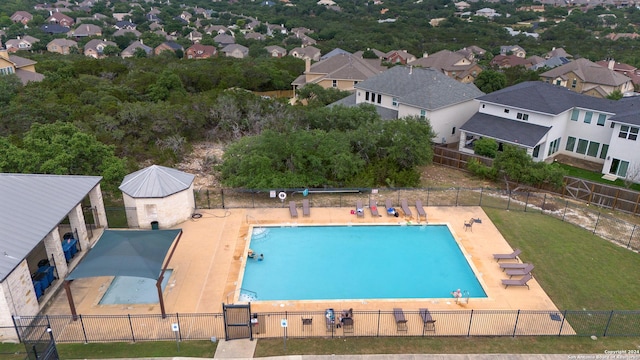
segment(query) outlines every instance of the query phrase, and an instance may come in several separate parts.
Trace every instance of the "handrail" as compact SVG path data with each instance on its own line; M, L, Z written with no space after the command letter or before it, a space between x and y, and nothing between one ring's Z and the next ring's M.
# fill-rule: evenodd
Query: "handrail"
M245 291L243 292L248 293L254 296L255 299L259 298L258 297L258 293L254 291L249 290L244 288L240 288L232 291L227 294L226 297L227 304L229 304L229 296L234 296L236 292L241 291L239 292Z

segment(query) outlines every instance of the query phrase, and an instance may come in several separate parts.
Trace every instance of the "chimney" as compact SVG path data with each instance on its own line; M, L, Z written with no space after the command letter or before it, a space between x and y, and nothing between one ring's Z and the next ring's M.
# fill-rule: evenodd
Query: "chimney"
M306 57L308 58L305 58L305 73L309 73L310 71L311 62L310 58Z
M409 67L409 75L413 74L412 73L412 70L413 66L411 64Z
M423 58L427 58L428 56L428 52L424 52L423 54Z
M608 64L608 69L610 70L614 70L615 60L613 59L609 59Z

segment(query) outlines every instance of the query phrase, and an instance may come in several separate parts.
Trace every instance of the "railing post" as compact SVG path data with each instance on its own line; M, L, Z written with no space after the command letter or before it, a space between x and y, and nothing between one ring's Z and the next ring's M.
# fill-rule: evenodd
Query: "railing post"
M544 211L546 203L546 193L545 193L543 198L543 202L541 208L541 213L544 213Z
M594 236L596 234L596 230L598 225L601 214L602 213L598 212L598 218L597 216L596 222L594 226L593 232Z
M176 321L178 324L178 332L180 341L182 341L181 329L179 317L179 313L176 313Z
M565 322L567 311L566 309L563 314L562 321L560 327L558 336L561 336L563 327Z
M377 327L377 333L376 337L379 337L380 336L379 331L380 333L380 324L381 314L381 310L378 310L378 314Z
M627 245L627 249L629 249L631 241L632 241L633 237L634 234L636 229L636 225L634 225L632 229L631 235L630 236L629 241Z
M614 313L614 310L611 310L610 315L605 328L603 335L603 337L605 337L607 336L607 332L611 321Z
M458 187L457 190L456 197L456 201L455 205L457 208L458 204L458 200L460 191L460 187Z
M506 210L510 210L510 206L511 196L512 191L510 190L509 189L508 196L508 201L507 205Z
M528 190L527 195L525 202L524 212L527 212L528 202L530 196L530 192Z
M227 208L225 206L225 202L224 189L222 189L220 190L221 194L222 207L223 209Z
M84 324L82 315L79 315L79 317L82 329L85 342L86 343L88 343L88 340L86 330Z
M516 337L515 336L517 330L517 326L519 318L520 312L522 310L518 309L515 321L514 328L513 332L512 337Z
M472 324L473 313L474 311L472 308L471 310L469 322L467 337L470 337L470 333Z
M252 196L252 208L255 208L255 192L253 191L251 192Z
M564 223L565 219L565 218L568 206L568 200L566 200L565 207L563 214L562 220Z
M482 200L484 188L481 188L480 198L479 201L479 205L477 206L482 206Z
M16 316L14 315L12 315L12 320L14 324L14 326L16 333L18 336L18 340L21 344L22 342L22 336L16 321ZM17 318L20 319L20 317ZM20 328L21 330L21 327Z
M127 314L130 327L130 329L132 337L132 340L135 344L135 335L132 324L131 315L129 314Z
M426 201L427 205L425 206L429 206L430 193L430 189L431 188L427 187L427 199Z

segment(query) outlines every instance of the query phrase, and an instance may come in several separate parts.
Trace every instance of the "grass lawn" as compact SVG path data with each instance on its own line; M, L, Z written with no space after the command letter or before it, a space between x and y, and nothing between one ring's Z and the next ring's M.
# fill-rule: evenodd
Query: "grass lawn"
M636 279L640 269L639 255L600 238L581 228L546 215L494 209L485 209L486 213L511 245L523 249L521 260L535 264L534 275L560 310L619 310L640 308L640 282ZM595 341L587 337L478 337L474 338L446 337L406 338L288 339L285 353L282 339L258 340L256 353L258 357L298 354L323 354L458 353L595 353L603 354L604 350L629 349L640 349L640 337L601 337ZM75 359L170 356L191 357L213 357L217 345L208 341L190 341L181 343L179 353L175 342L161 342L98 344L59 344L59 352L63 359ZM23 345L0 344L0 358L12 360L24 359L24 353L20 356L11 356L13 352L24 351Z
M616 186L626 188L624 181L620 179L613 181L609 181L602 178L603 174L598 172L591 171L579 168L564 164L558 163L562 168L567 176L579 178L603 184L608 185ZM640 184L633 184L629 189L637 191L640 191Z

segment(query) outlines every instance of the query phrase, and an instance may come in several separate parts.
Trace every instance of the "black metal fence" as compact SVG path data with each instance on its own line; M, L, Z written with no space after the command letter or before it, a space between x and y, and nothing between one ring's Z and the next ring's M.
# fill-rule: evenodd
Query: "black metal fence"
M419 310L403 310L405 323L398 322L392 311L353 311L351 326L341 326L340 320L330 321L323 312L275 312L253 313L255 319L252 323L254 338L283 338L282 318L287 320L287 337L293 338L332 337L399 337L446 336L453 337L502 336L640 336L640 311L570 311L488 310L430 311L432 322L426 322ZM80 315L75 322L71 315L56 315L14 318L17 327L26 328L33 323L48 323L56 342L67 343L164 341L177 339L173 324L178 324L178 340L208 340L214 338L225 338L223 313L204 314L170 314L164 319L159 315Z

